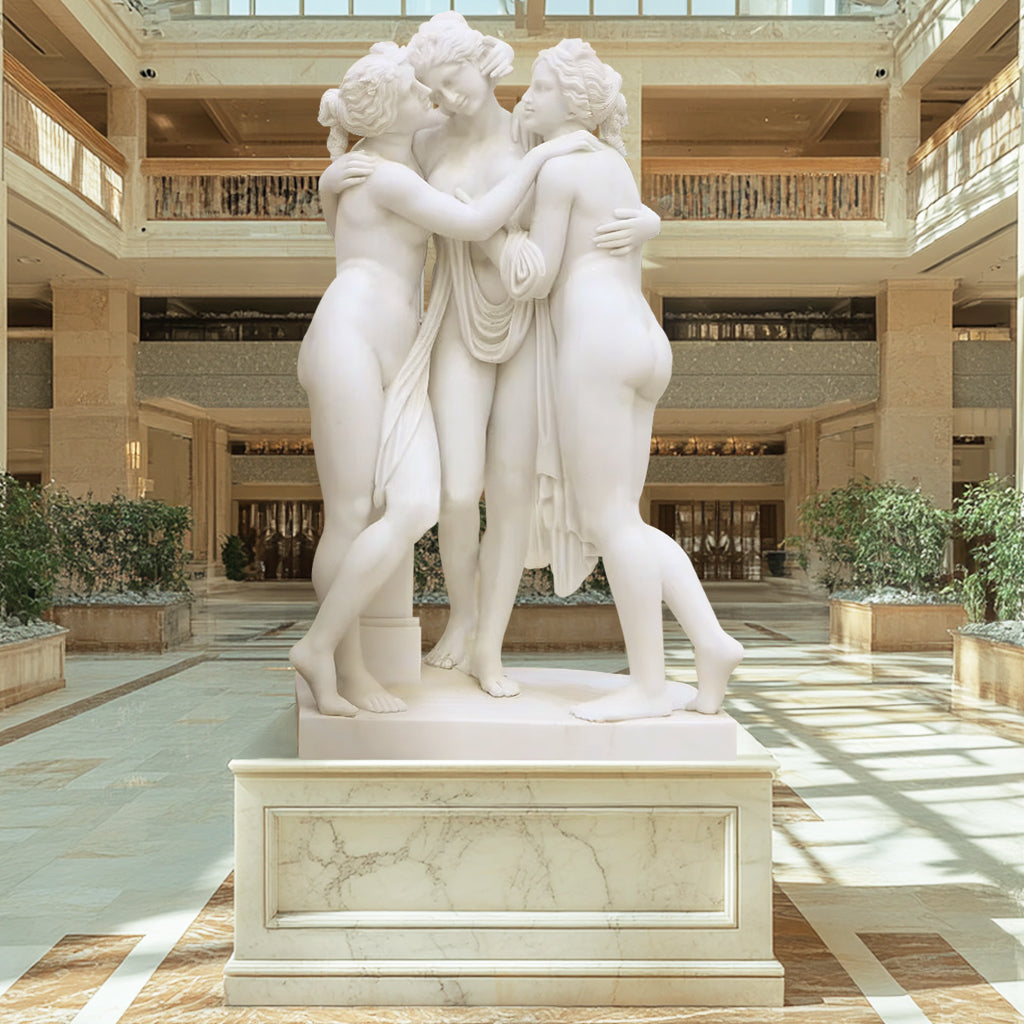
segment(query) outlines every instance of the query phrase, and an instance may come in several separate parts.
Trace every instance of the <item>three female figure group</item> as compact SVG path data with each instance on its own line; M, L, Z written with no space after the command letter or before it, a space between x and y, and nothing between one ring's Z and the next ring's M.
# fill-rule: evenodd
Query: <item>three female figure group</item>
M327 521L313 576L321 607L310 633L292 650L293 662L326 714L402 710L362 666L358 643L358 613L414 540L440 515L441 550L453 613L448 628L428 660L443 667L464 666L493 696L512 696L517 688L501 671L500 648L533 531L549 558L568 529L580 549L602 555L626 639L631 681L623 690L573 709L582 718L604 721L668 714L673 708L665 680L660 608L663 598L694 642L699 686L694 709L714 714L743 649L720 628L686 555L671 539L643 523L639 511L655 405L670 375L671 348L641 294L639 242L657 232L645 216L618 137L626 116L620 78L577 39L540 54L518 113L519 128L546 140L525 154L513 133L512 117L497 104L488 71L503 61L493 42L468 28L458 15L441 15L421 27L403 59L385 47L375 57L390 60L394 114L384 131L353 121L361 89L377 98L386 91L380 68L359 86L360 60L341 86L345 126L367 137L362 149L376 156L371 176L362 187L337 194L362 168L350 158L333 163L320 183L338 249L338 276L324 297L300 353L300 377L309 394ZM555 442L552 473L561 497L555 518L537 512L538 416ZM417 336L418 288L426 236L433 231L455 241L441 241L428 312ZM478 552L477 504L485 489L489 523ZM431 98L446 119L419 131ZM535 177L531 217L519 206ZM375 521L371 498L375 487L385 509ZM537 394L549 395L549 407L538 409Z

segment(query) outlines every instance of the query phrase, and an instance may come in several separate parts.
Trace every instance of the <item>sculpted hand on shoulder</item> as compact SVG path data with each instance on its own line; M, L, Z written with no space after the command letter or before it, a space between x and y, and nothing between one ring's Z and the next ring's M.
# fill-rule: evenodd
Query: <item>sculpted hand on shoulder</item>
M334 160L319 179L319 188L321 192L339 193L351 187L365 182L379 164L380 160L377 156L360 150L354 150Z
M545 160L551 158L577 152L589 151L594 152L604 148L603 144L588 131L582 129L550 139L537 146L530 152Z

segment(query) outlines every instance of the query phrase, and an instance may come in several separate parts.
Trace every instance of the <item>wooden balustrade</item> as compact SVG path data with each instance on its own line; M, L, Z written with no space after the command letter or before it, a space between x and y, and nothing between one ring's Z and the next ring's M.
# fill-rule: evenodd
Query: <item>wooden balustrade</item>
M733 221L738 220L789 220L806 221L829 220L877 220L882 218L882 161L877 158L732 158L650 158L642 161L643 201L667 220Z
M970 99L955 115L940 126L915 152L908 163L911 212L916 216L1018 147L1020 143L1020 69L1015 59L987 85Z
M322 215L317 189L318 178L327 165L327 160L305 159L280 160L268 159L147 159L142 161L142 173L149 183L149 218L155 220L186 221L209 220L320 220Z
M14 58L5 52L3 60L4 146L54 177L116 224L121 225L126 160L109 141Z

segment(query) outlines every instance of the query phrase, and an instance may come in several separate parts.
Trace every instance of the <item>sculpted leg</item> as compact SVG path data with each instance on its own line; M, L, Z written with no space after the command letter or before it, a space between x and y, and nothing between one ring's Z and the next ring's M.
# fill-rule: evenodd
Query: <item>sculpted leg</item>
M494 386L495 368L474 359L461 342L454 316L449 316L437 341L431 369L430 391L441 461L441 497L439 521L439 546L450 606L449 620L440 640L424 658L428 664L451 670L465 661L476 630L480 523L479 502L483 491L486 433Z
M674 540L655 528L649 527L664 572L664 600L693 644L699 692L687 709L714 715L721 707L729 678L744 656L742 645L722 629L687 554Z
M664 716L671 713L673 705L665 680L661 610L661 570L646 527L637 513L622 509L619 516L611 517L596 542L601 553L623 632L630 672L630 683L613 694L574 707L571 712L578 717L600 722Z
M388 693L363 666L361 657L354 659L353 639L339 649L344 637L356 631L360 612L402 561L409 548L436 520L439 479L436 443L432 421L425 415L417 435L387 488L385 513L361 532L351 545L308 633L292 650L293 663L307 681L303 667L316 674L326 658L330 659L331 669L340 668L340 692L352 705L376 712L391 712L405 710L404 702Z
M527 338L516 356L499 368L489 429L486 470L487 528L481 542L479 582L479 620L468 669L486 693L498 697L515 696L520 686L502 671L501 649L521 579L527 551L535 484L537 437L535 339Z

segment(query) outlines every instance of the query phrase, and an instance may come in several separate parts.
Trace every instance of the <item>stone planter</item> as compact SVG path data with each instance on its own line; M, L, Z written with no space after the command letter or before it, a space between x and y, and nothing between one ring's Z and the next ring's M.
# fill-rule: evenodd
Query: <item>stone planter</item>
M833 600L829 602L830 616L829 640L831 645L845 650L875 652L889 652L949 650L952 646L951 632L967 622L966 613L961 605L952 604L904 605Z
M64 675L66 630L46 636L0 645L0 709L64 687L66 683Z
M953 696L990 700L1024 712L1024 648L979 636L958 633L953 633Z
M515 605L502 647L506 650L570 650L591 649L624 650L624 642L615 606L611 604L584 604L580 605ZM439 640L447 621L449 610L448 605L417 605L414 612L419 618L424 649L429 649Z
M191 636L191 605L186 599L172 604L146 605L112 604L79 604L54 606L48 618L70 631L67 646L71 651L162 651L182 643Z

